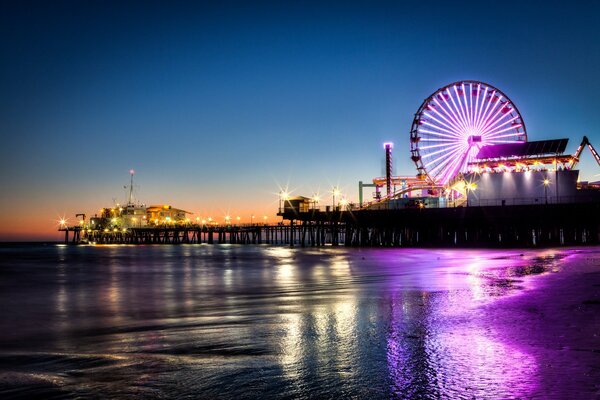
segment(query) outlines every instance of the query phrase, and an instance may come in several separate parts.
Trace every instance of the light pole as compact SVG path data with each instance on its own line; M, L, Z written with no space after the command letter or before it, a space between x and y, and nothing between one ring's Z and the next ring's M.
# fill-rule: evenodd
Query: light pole
M317 205L320 199L318 194L314 194L312 198L313 208L314 209L318 208L317 207Z
M340 192L338 188L336 187L334 187L332 191L332 204L334 211L335 209L335 202L336 196L339 196L340 194Z
M342 208L343 209L347 207L349 203L347 199L346 198L342 198L339 203Z
M545 178L543 182L544 186L545 196L545 204L548 204L548 186L550 182L549 179Z
M476 187L477 186L473 183L469 183L465 185L466 191L466 195L467 197L466 206L469 207L469 192L471 192L475 191Z
M285 207L285 203L289 198L289 193L286 191L280 191L279 206L279 212L281 213L283 212ZM282 200L283 202L283 209L282 206Z

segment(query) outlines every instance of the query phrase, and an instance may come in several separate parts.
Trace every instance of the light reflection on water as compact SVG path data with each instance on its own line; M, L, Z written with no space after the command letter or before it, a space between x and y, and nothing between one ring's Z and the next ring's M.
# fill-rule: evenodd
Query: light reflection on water
M376 398L496 398L527 397L539 387L536 354L529 354L511 343L510 333L490 320L479 306L516 292L526 284L524 276L560 270L562 254L552 250L522 253L515 251L382 249L364 250L189 245L191 246L0 247L0 307L5 315L0 324L0 394L18 397L78 396L244 398L266 397L289 398L349 397Z

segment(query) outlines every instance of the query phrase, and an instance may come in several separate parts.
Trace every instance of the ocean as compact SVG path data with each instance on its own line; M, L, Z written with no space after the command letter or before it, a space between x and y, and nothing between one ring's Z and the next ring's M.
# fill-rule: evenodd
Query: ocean
M596 300L600 248L519 250L294 248L267 246L219 245L138 246L69 246L53 244L2 244L0 248L0 399L99 398L297 399L360 398L369 399L412 398L493 399L547 397L594 398L599 392L600 370L592 368L598 359L598 338L586 338L600 329ZM553 284L567 294L573 280L590 286L588 303L581 302L582 311L569 309L568 294L547 302ZM583 354L568 344L573 331L586 336ZM560 360L560 366L552 367L553 360Z

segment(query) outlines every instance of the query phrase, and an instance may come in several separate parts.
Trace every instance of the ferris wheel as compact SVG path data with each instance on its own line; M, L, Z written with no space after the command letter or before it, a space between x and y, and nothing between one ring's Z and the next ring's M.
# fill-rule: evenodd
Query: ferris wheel
M424 101L415 115L410 133L412 161L416 164L419 177L435 184L445 184L460 172L467 172L467 166L476 156L482 146L491 144L527 142L526 128L518 109L506 95L498 89L488 84L477 81L458 81L439 89Z

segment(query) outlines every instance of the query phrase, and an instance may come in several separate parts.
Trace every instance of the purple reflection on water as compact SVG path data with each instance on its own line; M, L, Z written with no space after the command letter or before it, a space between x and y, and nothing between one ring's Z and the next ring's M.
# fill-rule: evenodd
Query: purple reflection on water
M578 353L566 351L579 331L592 338L598 324L593 298L579 306L576 321L569 316L574 312L570 303L562 304L574 290L573 282L594 281L573 275L577 268L593 274L600 258L598 249L514 251L383 249L295 249L273 247L212 246L0 247L0 372L0 397L102 396L126 398L150 397L251 398L524 398L556 393L593 393L598 375L593 342L578 341ZM552 286L553 299L539 288L561 275L569 284ZM553 367L553 359L560 359L563 375ZM576 386L570 376L579 376Z

